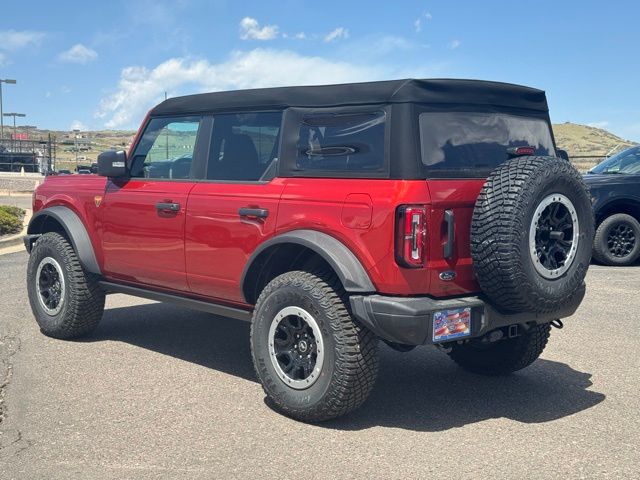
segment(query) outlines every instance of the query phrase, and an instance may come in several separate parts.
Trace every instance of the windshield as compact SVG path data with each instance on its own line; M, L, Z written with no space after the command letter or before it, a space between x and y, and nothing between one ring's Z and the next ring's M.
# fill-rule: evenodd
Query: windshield
M640 147L632 147L621 152L605 160L590 170L589 173L598 174L640 174Z
M470 112L426 112L419 115L422 162L434 176L454 175L455 176L484 177L497 166L510 158L508 149L521 146L532 146L536 155L556 155L549 125L545 119L500 113Z

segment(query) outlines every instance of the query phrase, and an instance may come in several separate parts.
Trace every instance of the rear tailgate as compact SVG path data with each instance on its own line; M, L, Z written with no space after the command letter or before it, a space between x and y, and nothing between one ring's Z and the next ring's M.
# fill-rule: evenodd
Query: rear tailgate
M433 231L429 236L429 250L428 263L432 296L442 296L473 293L480 291L474 277L470 248L471 220L476 199L486 179L496 167L514 156L523 155L555 155L555 148L547 112L501 108L477 107L475 111L422 111L419 116L422 167L426 178L431 200L430 224ZM451 251L446 254L445 247L449 241Z
M474 278L470 249L470 232L471 220L476 199L484 183L484 179L445 179L440 180L428 180L427 184L432 202L430 207L428 223L431 227L431 231L427 232L428 248L427 271L430 276L431 294L435 296L446 296L479 292L479 287ZM446 258L446 247L448 242L452 245L450 255ZM449 222L453 222L453 236L449 237Z

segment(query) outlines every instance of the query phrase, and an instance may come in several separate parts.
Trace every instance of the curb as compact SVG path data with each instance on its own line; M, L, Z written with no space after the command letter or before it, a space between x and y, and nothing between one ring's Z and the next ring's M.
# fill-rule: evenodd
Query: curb
M5 190L0 190L0 196L9 197L28 197L33 195L33 192L28 190L19 191Z
M2 249L19 245L23 244L23 238L26 234L28 225L33 213L31 209L26 209L25 215L23 219L23 228L19 233L0 240L0 249Z

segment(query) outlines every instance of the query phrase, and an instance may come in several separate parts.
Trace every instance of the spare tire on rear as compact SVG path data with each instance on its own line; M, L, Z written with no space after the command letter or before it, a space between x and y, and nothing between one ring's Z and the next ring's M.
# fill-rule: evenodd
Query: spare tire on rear
M527 156L515 158L502 164L489 176L480 193L473 212L471 232L471 252L476 276L481 289L499 309L509 312L551 312L556 310L581 289L590 262L594 231L594 221L589 195L580 175L569 162L553 157Z

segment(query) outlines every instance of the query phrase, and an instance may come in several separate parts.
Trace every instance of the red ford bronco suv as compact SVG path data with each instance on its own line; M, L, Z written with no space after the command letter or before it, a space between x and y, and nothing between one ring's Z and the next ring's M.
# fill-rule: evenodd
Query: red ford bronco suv
M584 296L594 230L590 200L580 175L555 147L544 91L509 84L462 80L399 80L356 84L278 88L199 94L166 100L150 111L128 153L113 150L98 156L98 175L50 177L34 193L34 212L24 244L30 253L27 280L31 308L43 333L60 339L89 334L101 320L106 293L120 292L177 304L251 322L251 349L256 373L273 405L287 416L311 422L335 418L363 404L376 379L378 339L401 352L422 344L438 346L463 368L486 375L506 374L527 367L543 352L552 325L562 326L560 319L573 314Z

